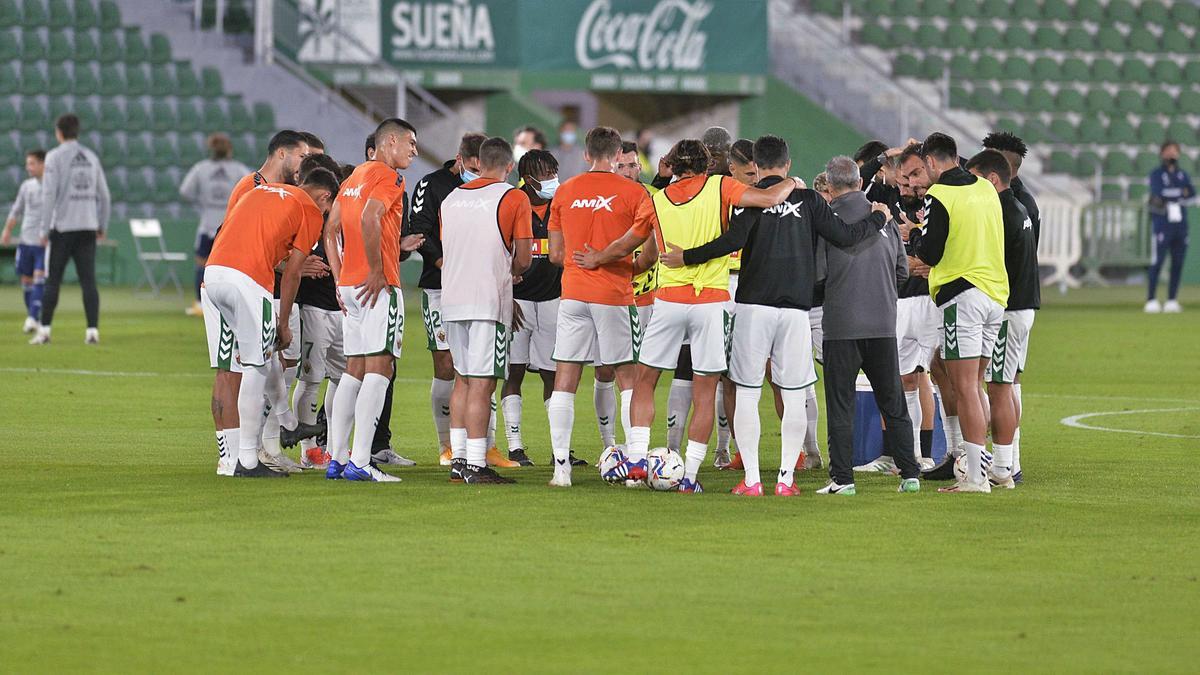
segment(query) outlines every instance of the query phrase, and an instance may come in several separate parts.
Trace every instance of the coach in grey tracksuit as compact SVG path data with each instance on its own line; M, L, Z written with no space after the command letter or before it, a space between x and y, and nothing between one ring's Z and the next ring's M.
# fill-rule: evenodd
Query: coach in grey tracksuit
M825 298L823 324L824 381L829 435L830 475L833 481L841 485L853 484L853 428L857 373L861 369L870 380L878 406L886 423L886 446L892 451L903 478L919 478L920 470L913 453L912 423L908 415L899 372L896 335L897 283L908 277L907 258L896 223L890 222L878 234L852 247L843 249L827 246L817 260L825 265ZM843 222L856 222L870 214L871 204L863 192L857 165L849 157L836 157L827 164L826 173L834 199L829 205Z
M195 298L199 300L205 263L211 251L217 231L223 221L231 192L240 178L251 173L251 169L231 157L232 145L227 135L216 133L209 136L207 143L210 153L210 157L195 164L187 173L181 183L179 191L182 198L195 204L200 215L195 244L196 268L195 277Z
M48 335L58 300L60 287L68 260L73 260L82 291L88 329L98 328L99 298L95 277L95 260L97 240L103 237L107 229L111 208L110 194L102 167L95 153L78 142L80 127L78 117L67 113L56 120L56 135L61 144L47 153L43 181L43 217L49 240L49 256L41 321L44 335Z

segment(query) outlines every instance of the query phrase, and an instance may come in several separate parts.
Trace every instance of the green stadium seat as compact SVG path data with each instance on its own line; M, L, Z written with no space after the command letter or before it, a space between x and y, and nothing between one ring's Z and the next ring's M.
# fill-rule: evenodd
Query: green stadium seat
M243 101L239 98L231 98L227 100L227 106L229 117L231 130L235 133L250 132L254 131L254 120L249 110Z
M1043 8L1043 17L1046 20L1061 21L1070 21L1074 19L1073 7L1070 3L1061 1L1053 1L1051 2L1046 2Z
M1179 84L1183 82L1184 74L1183 70L1177 63L1172 60L1166 59L1159 59L1154 64L1152 71L1153 78L1157 83L1164 84Z
M111 162L107 161L98 149L97 153L102 164L106 170L106 181L108 185L111 199L115 203L123 203L127 201L126 196L127 187L124 175L112 170L116 167Z
M115 63L121 60L123 52L123 48L119 40L115 34L109 33L101 33L100 36L98 60L104 63Z
M47 114L47 119L52 121L58 119L61 115L75 112L73 104L70 100L62 97L50 97ZM82 124L82 117L80 118Z
M1176 24L1181 25L1189 25L1193 26L1200 25L1200 7L1190 2L1177 0L1171 5L1170 16L1171 20Z
M1121 79L1125 82L1148 83L1153 82L1153 76L1150 68L1142 59L1132 56L1126 56L1121 66Z
M176 106L177 122L179 131L186 132L191 132L202 131L204 127L203 120L194 103L184 100L177 100Z
M1062 37L1063 43L1052 47L1047 45L1047 48L1061 48L1063 44L1068 51L1089 51L1093 48L1094 38L1091 33L1081 26L1070 26Z
M1096 151L1084 150L1077 153L1075 166L1073 174L1079 177L1087 177L1094 176L1096 172L1101 166L1101 159Z
M1177 102L1178 110L1193 112L1200 110L1200 91L1193 89L1184 89L1180 94Z
M1167 131L1162 124L1153 119L1142 121L1137 131L1137 137L1136 141L1144 145L1149 145L1162 143L1168 136Z
M1072 144L1077 141L1078 135L1076 126L1068 120L1064 118L1055 118L1050 124L1048 128L1049 132L1049 141L1053 143L1064 144Z
M46 46L39 33L34 30L27 29L22 32L21 43L21 57L24 62L32 62L41 60L46 57Z
M125 102L125 112L127 120L126 132L139 132L150 128L150 118L145 106L141 101L127 98Z
M172 175L166 172L159 172L155 174L153 198L154 202L160 204L166 204L174 202L179 199L179 184ZM172 165L176 160L172 155L171 159Z
M127 189L125 195L127 203L146 203L152 201L153 191L152 185L147 181L141 165L127 164L129 168L126 177Z
M22 64L21 71L21 81L19 92L25 96L34 96L43 95L47 86L45 78L36 64Z
M41 0L24 0L22 4L22 25L28 28L33 28L45 26L48 22L45 6Z
M35 131L22 133L19 140L19 145L23 152L28 149L33 149L40 148L48 150L54 142L54 140L47 131Z
M1039 49L1054 49L1062 47L1063 37L1057 29L1050 25L1043 24L1036 28L1033 35L1033 46Z
M1200 82L1200 60L1188 60L1183 67L1184 77L1188 82Z
M918 76L921 64L916 56L907 52L898 55L892 65L892 72L893 76L899 76L914 77Z
M71 59L73 54L73 47L70 40L64 31L60 30L56 30L49 33L49 37L46 55L47 60L53 63L60 63Z
M91 102L84 100L76 99L71 107L73 112L79 117L83 128L90 131L98 129L99 115L96 108Z
M242 134L233 134L231 137L233 148L233 157L244 162L249 163L248 158L255 156L254 140L252 136L248 138Z
M937 80L942 78L945 74L946 63L942 56L930 53L932 54L926 54L921 64L920 71L920 77L931 80Z
M1069 82L1084 82L1090 80L1090 68L1087 63L1077 57L1068 57L1062 62L1060 70L1060 81Z
M99 87L99 83L90 65L85 63L77 63L74 67L74 84L72 92L75 96L90 96L98 93Z
M1146 102L1139 92L1132 89L1122 89L1117 91L1116 104L1116 108L1123 113L1140 113L1146 107Z
M8 100L0 98L0 131L0 139L7 138L10 130L16 127L18 116L16 109ZM0 155L0 161L3 161L7 156Z
M1106 176L1122 176L1127 175L1133 172L1134 166L1132 158L1127 154L1119 150L1113 150L1109 151L1105 156L1103 163L1103 171Z
M114 30L120 27L121 23L120 11L114 0L100 0L99 5L99 25L101 29L108 30Z
M1056 97L1056 106L1059 111L1066 112L1084 112L1087 108L1084 96L1079 90L1069 87L1063 87L1058 93Z
M1095 37L1095 44L1101 51L1118 52L1126 51L1126 39L1118 29L1110 25L1105 25L1100 28Z
M126 28L124 32L124 43L123 60L128 64L139 64L145 62L148 56L148 51L145 43L138 28Z
M163 100L154 100L151 105L151 123L150 130L155 132L162 133L173 131L177 128L177 123L176 114L170 104Z
M125 78L126 82L124 94L131 96L140 96L149 93L149 82L143 66L132 64L127 64L125 68Z
M119 130L123 130L129 126L124 112L114 100L110 99L103 99L100 104L97 128L103 132L110 133Z
M897 45L911 45L917 43L916 32L906 23L894 23L889 34L890 45L883 45L886 47Z
M1070 153L1059 150L1055 150L1050 154L1049 171L1057 173L1071 173L1075 166L1075 162L1074 158Z
M1083 119L1078 126L1077 131L1079 141L1083 143L1096 144L1105 142L1107 135L1107 131L1105 123L1098 117L1089 117Z
M1147 197L1148 187L1145 183L1133 182L1128 185L1127 190L1127 199L1131 201L1145 201Z
M1105 142L1112 144L1132 144L1137 142L1137 133L1131 124L1123 117L1117 117L1111 121L1107 129Z
M1033 49L1036 45L1035 35L1030 33L1025 27L1018 24L1010 24L1004 33L1004 43L1010 51L1026 50ZM998 3L985 3L985 5L994 5Z
M989 84L976 84L972 97L971 108L975 110L986 111L990 112L998 110L1003 110L1007 109L998 91Z
M20 81L12 64L0 64L0 96L6 96L18 93L20 89Z
M21 15L15 0L0 0L0 28L6 28L20 25Z
M1106 90L1100 87L1094 87L1088 90L1086 97L1086 101L1087 109L1093 113L1110 112L1114 109L1115 101L1113 95Z
M872 23L864 26L859 33L858 38L859 42L870 45L882 48L888 44L890 37L886 28L878 24Z
M151 69L150 93L155 96L167 96L175 94L177 86L174 76L170 69L165 65L154 65Z
M125 79L121 68L111 64L101 66L98 91L99 94L105 96L116 96L124 94L126 90L125 85Z
M946 30L941 44L950 49L970 49L973 45L973 33L961 22L950 23ZM931 26L934 24L924 24L922 28L922 34L924 35L926 30L925 26Z
M219 71L214 67L204 67L201 72L201 81L202 85L201 92L203 96L211 98L223 95L223 82Z
M23 98L20 102L17 129L26 132L33 132L45 129L52 125L47 112L35 98Z
M1022 132L1022 124L1017 120L1010 117L999 117L990 128L995 131L1003 131L1015 134L1019 136Z
M1021 111L1026 110L1026 95L1022 90L1014 86L1006 86L1001 88L997 101L999 104L996 110Z
M167 37L161 33L154 33L150 35L149 43L148 60L153 64L165 64L170 62L172 57L170 43Z
M1000 49L1005 48L1004 37L1001 31L991 24L982 24L977 27L973 35L973 47L979 49Z
M1106 9L1106 16L1111 21L1115 21L1127 24L1134 24L1138 19L1138 11L1129 0L1109 0Z
M0 162L10 166L19 166L22 158L23 152L12 139L10 133L0 133ZM0 116L3 112L5 102L0 102ZM13 194L12 191L6 194Z
M1033 112L1049 112L1055 110L1057 106L1054 95L1042 85L1033 85L1027 93L1026 100L1026 110Z
M0 63L4 63L16 60L20 55L20 47L19 40L16 33L9 29L5 28L0 28Z
M1146 176L1151 171L1158 167L1161 162L1157 149L1153 151L1144 151L1139 153L1135 159L1135 170L1138 175Z
M1191 42L1187 35L1177 28L1165 28L1159 42L1159 51L1170 53L1185 53L1192 51Z
M953 84L949 86L949 97L948 106L952 108L968 108L971 104L971 92L961 85Z
M1161 142L1165 138L1170 138L1186 146L1193 146L1200 142L1200 133L1195 126L1182 119L1178 119L1171 122L1167 129L1164 138L1160 138L1157 142Z
M1160 114L1178 114L1177 104L1174 98L1168 91L1161 89L1151 89L1144 98L1143 107L1148 112ZM1182 105L1182 98L1179 104Z
M253 107L254 119L254 131L261 136L272 134L275 130L275 116L273 108L270 104L263 102L256 102Z
M193 164L203 159L205 155L204 150L196 140L194 134L180 134L177 140L178 153L180 162L186 165Z
M1148 30L1144 28L1139 27L1131 30L1126 40L1129 49L1133 51L1152 53L1162 51L1162 45L1158 38Z
M949 64L949 68L951 76L956 79L970 79L974 72L974 62L970 56L962 53L958 53L951 58Z
M47 25L52 28L64 28L73 25L73 19L70 7L66 0L48 0Z
M813 7L814 11L829 16L842 16L844 4L841 0L815 0Z
M230 124L228 118L225 113L217 102L213 100L209 100L204 103L203 110L203 115L205 131L210 132L224 132L228 133Z
M1123 201L1124 197L1124 190L1121 184L1106 182L1101 185L1100 201ZM1105 174L1108 175L1114 175L1109 172L1106 165ZM1106 164L1108 160L1106 156Z
M149 148L140 134L135 134L131 135L127 135L125 141L125 151L128 158L126 166L138 168L147 167L152 164L152 154Z
M153 143L153 149L152 164L158 168L163 168L174 166L178 161L178 155L174 146L168 137L164 136L155 136Z
M73 88L73 83L71 75L62 64L51 65L49 69L48 85L45 93L51 96L64 96L72 92Z
M1118 64L1111 59L1103 57L1098 57L1092 61L1091 74L1091 80L1099 82L1116 82L1120 81L1120 68Z
M1036 20L1042 18L1042 9L1038 0L1015 0L1012 4L1012 17L1019 19Z
M189 62L183 61L177 61L175 65L175 76L177 85L177 89L174 95L183 97L196 96L201 93L201 87L200 82Z
M90 32L76 30L73 35L73 46L72 57L75 62L85 62L98 60L99 56L99 49L95 41Z
M1034 59L1033 66L1032 79L1043 82L1056 81L1060 80L1060 66L1053 58L1046 56L1041 56Z
M1045 123L1038 119L1034 118L1028 118L1020 131L1020 135L1026 143L1033 144L1040 144L1046 142L1048 137L1049 131Z
M952 12L952 4L951 0L923 0L920 4L920 15L929 18L945 18L950 16Z
M74 19L74 25L77 30L83 30L97 27L99 22L98 16L92 0L74 0L72 15Z
M975 77L983 79L998 80L1003 78L1003 67L1000 61L996 57L989 54L985 54L978 57L975 63Z
M862 13L875 17L883 17L892 15L892 2L885 0L867 0Z
M102 137L102 141L100 145L97 149L102 163L105 167L116 168L125 165L124 159L125 153L119 138L113 134L107 134Z
M977 18L983 16L982 11L981 4L984 4L979 0L953 0L948 18Z
M1018 55L1011 54L1004 60L1002 77L1007 80L1028 81L1033 79L1033 71L1031 63L1025 58Z

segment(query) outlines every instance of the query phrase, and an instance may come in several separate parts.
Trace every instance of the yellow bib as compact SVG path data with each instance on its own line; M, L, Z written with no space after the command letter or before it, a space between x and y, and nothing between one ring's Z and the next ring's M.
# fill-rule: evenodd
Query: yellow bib
M667 243L687 249L705 244L721 235L723 231L721 213L721 182L723 176L709 176L701 190L692 200L676 205L667 196L665 190L653 195L653 201L659 223L664 252ZM706 288L728 290L729 270L728 256L722 256L697 265L674 268L659 265L658 271L659 288L691 286L697 296Z
M943 256L937 265L931 268L928 280L931 296L936 297L939 288L956 279L964 278L1001 305L1007 305L1009 287L1004 258L1005 248L1002 209L995 188L986 180L978 179L973 185L955 186L935 184L929 188L928 194L938 199L949 214L950 226Z

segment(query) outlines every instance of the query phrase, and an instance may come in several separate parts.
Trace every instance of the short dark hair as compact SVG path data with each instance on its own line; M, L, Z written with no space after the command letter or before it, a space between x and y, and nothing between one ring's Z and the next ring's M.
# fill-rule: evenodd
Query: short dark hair
M376 138L374 133L370 133L366 138L364 146L364 160L370 160L370 152L376 149Z
M386 135L398 133L406 131L416 134L416 129L412 124L403 119L394 117L383 120L377 127L374 133L377 141Z
M1178 151L1180 148L1180 144L1176 141L1172 139L1166 139L1160 146L1159 154L1160 154L1169 148L1174 146Z
M755 162L760 169L775 169L785 167L790 160L790 153L788 145L785 140L778 136L772 135L763 135L753 143L753 157Z
M935 132L928 135L921 145L921 150L920 154L922 158L932 157L939 160L946 161L957 161L958 157L956 141L948 135L940 132Z
M742 165L747 165L754 162L754 143L748 139L739 139L732 144L729 155L730 159Z
M519 133L530 132L534 137L534 143L540 145L542 149L548 147L547 138L542 130L532 125L524 125L515 129L513 133L514 142Z
M559 165L557 160L551 152L533 148L523 155L518 163L518 174L522 177L528 176L540 181L539 176L550 174L556 175L559 170Z
M303 137L304 141L310 148L314 148L323 151L325 150L325 145L321 139L316 135L306 131L299 131L300 135Z
M355 170L356 166L352 164L341 164L338 169L337 175L340 181L343 182L349 178Z
M694 139L682 139L676 143L666 157L667 162L673 174L678 176L688 173L702 175L706 173L711 157L709 152L701 140Z
M78 139L80 131L80 119L74 114L68 113L58 117L55 124L56 128L65 140Z
M489 138L486 134L475 132L469 132L462 136L458 150L458 154L465 158L479 158L482 144Z
M490 137L481 144L479 155L481 165L484 170L502 169L512 162L513 150L508 141L501 137Z
M898 156L898 163L902 164L914 157L918 158L922 158L922 144L918 143L912 143L904 148Z
M278 150L284 148L288 149L297 147L305 142L301 133L294 130L286 129L278 132L271 138L268 144L268 155L272 155Z
M1010 132L998 131L987 134L982 141L982 146L986 149L992 149L1004 153L1012 165L1014 173L1020 168L1023 158L1028 154L1028 148L1024 140Z
M606 126L597 126L588 131L585 138L585 145L587 156L593 161L613 158L620 152L622 140L619 132L614 128Z
M339 191L340 183L334 173L322 167L316 167L311 170L301 183L301 186L315 186L319 188L329 190L331 197L336 197Z
M329 155L321 153L307 155L300 163L298 171L301 185L303 184L307 176L313 171L317 169L324 169L337 176L340 168L338 162Z
M32 157L36 159L40 162L44 163L46 155L46 150L39 148L29 150L25 153L26 157Z
M623 140L621 144L621 148L620 150L621 154L625 154L639 151L636 143L632 141L627 141Z
M992 173L998 174L1001 184L1008 185L1011 179L1012 169L1010 162L1001 151L993 149L985 149L972 157L966 164L965 168L969 171L973 169L985 177Z
M855 152L852 158L858 164L864 164L874 159L884 152L888 150L888 145L878 139L868 141L858 148Z

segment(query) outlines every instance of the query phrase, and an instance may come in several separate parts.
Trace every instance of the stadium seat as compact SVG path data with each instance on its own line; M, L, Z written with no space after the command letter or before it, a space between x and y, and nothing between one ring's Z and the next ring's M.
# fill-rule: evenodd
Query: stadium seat
M99 89L99 83L93 70L90 64L86 63L77 63L74 67L74 85L73 92L75 96L90 96L96 94Z
M140 96L149 93L149 83L143 65L127 64L125 68L125 75L126 83L124 93L129 96Z
M1070 21L1074 19L1073 8L1072 4L1065 2L1047 2L1043 8L1043 17L1045 20L1064 21Z
M1005 47L1004 38L1003 34L993 24L984 24L977 27L973 35L973 47L977 49L1000 49Z
M72 59L73 47L70 40L64 31L60 30L50 31L48 42L46 55L46 59L52 63L59 63Z
M24 64L21 68L21 82L19 93L26 96L34 96L43 95L47 86L45 79L39 67L34 64Z
M106 159L104 155L97 151L101 164L106 168L106 178L111 198L113 202L124 202L128 201L126 195L127 190L126 183L123 173L115 171L116 166Z
M98 129L99 119L99 115L94 105L90 101L76 99L71 107L71 111L75 113L79 118L83 129L94 132Z
M889 34L889 42L887 46L893 46L897 44L904 45L916 44L917 40L915 31L906 23L894 23Z
M231 98L227 100L227 107L229 116L230 130L235 133L252 132L254 129L254 121L249 110L240 98Z
M1035 35L1031 34L1029 30L1022 26L1014 23L1009 25L1004 34L1004 43L1010 51L1027 50L1035 48ZM995 3L984 3L986 5Z
M1087 109L1093 113L1110 112L1114 107L1115 103L1113 95L1106 90L1100 87L1093 87L1087 92L1086 99Z
M1098 57L1092 61L1091 70L1091 77L1092 81L1101 82L1118 82L1120 79L1120 67L1114 60L1103 57Z
M71 10L66 0L48 0L47 25L52 28L64 28L73 25L73 19Z
M152 164L157 168L165 168L173 166L178 162L178 156L175 148L168 137L164 136L156 136L153 141L153 149Z
M210 132L229 132L229 120L217 101L209 100L204 103L203 110L203 115L205 131Z
M1138 175L1146 176L1153 170L1159 166L1161 162L1157 149L1150 151L1145 151L1138 153L1135 162L1135 170Z
M1124 197L1124 190L1121 184L1113 182L1106 182L1101 185L1101 191L1099 197L1101 201L1123 201ZM1112 175L1106 168L1104 173L1108 176Z
M178 186L179 184L172 175L166 172L156 172L153 187L154 188L153 197L154 202L160 204L166 204L178 201L179 197ZM175 158L170 158L174 162Z
M75 62L85 62L98 60L99 56L99 49L95 41L90 32L77 30L73 34L73 44L72 57Z
M1006 86L1002 87L997 98L997 110L1014 111L1021 111L1026 110L1026 95L1022 90L1014 86Z
M1109 151L1105 156L1103 163L1103 171L1106 176L1123 176L1133 173L1134 165L1132 158L1127 154L1121 151L1113 149Z
M1049 126L1049 140L1054 143L1063 144L1072 144L1076 142L1077 138L1077 133L1076 126L1068 120L1064 118L1055 118Z
M1042 8L1038 0L1015 0L1012 3L1012 15L1016 18L1021 19L1036 20L1042 18Z
M1165 136L1154 141L1148 141L1161 143L1165 138L1173 139L1187 146L1195 146L1200 140L1200 134L1195 126L1181 119L1171 122L1167 129Z
M1177 102L1178 110L1189 111L1191 112L1200 111L1200 91L1193 89L1184 89L1180 94Z
M175 94L177 90L177 84L173 74L169 68L165 65L152 65L151 74L150 93L155 96L169 96Z
M993 111L1006 109L998 91L989 84L977 84L974 89L971 99L970 108L974 110L993 112Z
M1137 134L1134 128L1125 117L1115 117L1110 123L1107 129L1105 141L1110 144L1132 144L1137 142Z
M1060 81L1069 82L1087 82L1090 78L1090 69L1087 63L1077 57L1068 57L1062 62L1060 72Z
M1057 109L1064 112L1084 112L1087 108L1084 94L1078 90L1071 87L1063 87L1058 93L1056 100Z
M8 136L10 130L16 127L18 117L16 109L8 100L0 98L0 138L4 138ZM6 156L0 155L0 161Z
M1167 138L1168 134L1163 125L1155 120L1145 120L1140 124L1137 134L1137 142L1144 145L1150 145L1162 143Z
M256 102L253 107L254 117L254 131L258 134L263 136L274 133L275 129L275 117L273 107L265 102Z
M154 100L151 105L151 123L150 130L155 132L162 133L170 131L174 131L177 127L176 115L170 104L163 100Z
M194 70L189 62L185 61L177 61L175 65L175 75L177 87L175 95L181 97L198 96L201 92L201 86Z
M1152 53L1162 51L1159 39L1147 29L1138 27L1131 30L1126 39L1129 49L1133 51ZM1101 46L1105 46L1105 42L1101 41Z
M1167 91L1163 89L1151 89L1145 97L1143 103L1143 107L1147 112L1162 114L1178 114L1180 108L1176 108L1176 102L1173 96ZM1192 108L1189 110L1196 110L1196 108ZM1183 105L1182 100L1179 105Z
M1141 59L1133 56L1127 56L1124 60L1121 66L1121 78L1123 82L1140 83L1148 83L1153 81L1153 78L1150 67Z
M1159 51L1170 53L1187 53L1192 50L1191 42L1187 35L1177 28L1165 28L1159 42Z
M50 97L49 100L47 115L47 120L52 121L57 120L61 115L75 112L73 103L69 99L61 97ZM81 126L83 122L82 116L80 116Z
M211 98L223 95L223 82L219 70L213 67L204 67L201 73L201 78L202 86L201 93L203 96Z
M981 5L984 4L979 0L954 0L951 6L951 10L948 17L957 18L976 18L984 16Z
M1032 68L1032 79L1042 82L1053 81L1058 81L1060 78L1060 67L1057 61L1050 57L1046 56L1040 56L1034 60Z
M951 13L951 8L952 4L951 0L922 0L920 4L920 15L929 18L940 18L948 17ZM898 1L897 5L906 5L917 4L909 0L904 0L902 3ZM905 12L905 8L897 7L901 12Z
M22 150L40 148L48 150L55 142L52 136L46 131L35 131L33 132L25 132L21 134L19 141L20 146Z
M152 155L149 148L140 134L135 134L131 135L127 135L125 142L125 151L128 158L126 165L132 167L149 167L152 163Z
M1061 48L1064 43L1068 51L1090 51L1094 43L1094 36L1081 26L1070 26L1062 37L1063 43L1050 48Z
M1127 199L1131 201L1145 202L1148 192L1148 187L1145 183L1139 182L1131 182L1127 188Z
M1033 46L1039 49L1056 49L1061 47L1063 38L1057 29L1050 25L1040 25L1035 30L1033 34ZM1013 29L1010 27L1010 34Z
M11 63L0 64L0 96L6 96L14 94L18 92L20 88L20 82L15 69Z
M99 5L99 27L106 30L114 30L120 27L121 22L120 11L114 0L100 0Z
M975 63L974 70L974 77L979 78L993 80L998 80L1003 78L1003 67L1000 61L996 57L989 54L985 54L978 57Z
M1045 87L1038 85L1033 85L1028 91L1026 97L1026 110L1033 112L1048 112L1054 110L1056 106L1054 95L1049 92Z
M1165 25L1169 22L1170 11L1164 3L1158 0L1142 0L1138 8L1138 17L1140 21L1147 24Z
M97 151L98 152L102 163L105 167L114 168L125 166L124 158L126 153L120 141L115 134L107 134L102 137L102 141Z
M1132 24L1136 22L1138 18L1138 11L1129 0L1109 0L1106 9L1106 15L1109 20L1128 24Z
M1109 25L1105 25L1100 28L1095 37L1095 44L1101 51L1120 52L1126 50L1126 40L1124 36L1116 27Z
M102 96L114 96L121 95L126 91L125 84L125 79L121 69L111 63L100 67L100 73L98 91Z
M185 100L177 100L176 109L178 130L184 132L192 132L204 130L204 125L202 117L193 102Z
M1081 21L1089 21L1095 23L1099 23L1103 22L1105 18L1104 7L1100 4L1099 0L1076 0L1075 5L1075 18Z
M1016 55L1010 55L1004 60L1002 77L1007 80L1028 81L1033 79L1033 71L1031 63L1024 57Z
M1106 124L1098 117L1089 117L1082 120L1077 128L1078 140L1083 143L1092 144L1105 143L1107 136Z
M10 29L4 28L0 28L0 63L10 62L16 60L20 55L20 47L19 40L16 33Z
M19 166L22 158L23 152L12 139L11 134L6 132L0 133L0 161L9 166ZM5 102L0 102L0 116L3 116ZM6 125L2 128L12 128Z
M147 61L148 51L145 43L138 28L126 28L124 32L124 42L123 59L128 64L140 64Z
M151 185L146 179L145 174L141 166L129 164L126 179L127 188L125 201L131 203L144 203L152 201L153 189Z
M74 87L72 77L65 67L61 64L51 65L49 71L48 84L46 93L52 96L64 96L72 92Z
M1176 0L1172 5L1170 11L1170 17L1173 22L1178 25L1189 25L1193 26L1200 25L1200 7L1192 3Z
M949 25L945 33L941 44L950 49L968 49L972 47L973 41L973 33L962 22L954 22ZM928 30L927 26L932 27L937 25L935 24L927 23L922 25L921 34L925 35Z
M813 4L813 9L818 13L830 16L841 16L843 12L843 2L840 0L816 0Z
M1161 58L1155 62L1152 70L1152 74L1155 81L1160 84L1179 84L1183 82L1184 75L1183 70L1177 63L1172 60Z
M1056 150L1050 153L1050 159L1049 163L1050 171L1057 173L1071 173L1075 166L1075 162L1074 158L1070 153L1060 150Z
M117 104L113 99L106 99L101 101L99 109L99 115L97 127L100 131L109 133L127 128L128 124L125 113ZM106 139L112 137L106 135Z
M926 54L921 64L920 76L925 79L936 80L944 77L945 73L946 63L942 56L930 53L932 54Z
M28 28L35 28L45 26L47 22L45 6L41 0L24 0L22 4L22 25Z
M21 20L21 15L15 0L0 0L0 28L4 28L18 26Z
M46 111L36 99L32 98L23 98L19 104L19 115L17 123L17 129L24 132L35 132L43 129L53 124L48 122L48 115Z
M148 57L149 62L153 64L165 64L171 61L171 48L170 43L167 37L161 33L154 33L150 35Z
M919 73L921 63L915 55L906 52L898 55L892 65L893 67L892 72L894 76L916 77Z
M114 63L120 61L123 53L123 48L119 40L115 34L102 32L100 36L99 50L98 59L103 63Z
M864 26L857 37L860 42L878 47L883 47L887 45L890 38L887 29L879 24L872 23Z
M74 0L72 15L74 19L74 25L77 31L84 30L97 27L99 20L92 0Z
M1020 134L1027 143L1042 143L1047 140L1049 132L1044 122L1035 118L1027 119L1023 126Z
M1096 171L1101 168L1101 160L1099 156L1096 152L1089 150L1082 150L1077 155L1073 174L1079 177L1089 177L1095 175Z
M27 29L22 32L21 41L21 59L27 63L41 60L46 57L46 46L39 33L35 30Z
M251 136L248 141L246 136L242 134L231 134L231 139L233 147L233 157L245 163L250 163L249 159L255 155L254 140Z
M204 150L196 140L194 134L187 133L179 135L177 142L179 161L185 165L190 165L203 159L205 155Z
M963 53L959 53L950 58L949 68L952 78L965 80L971 79L974 72L974 62L969 55Z
M127 132L137 133L150 128L150 119L146 108L140 100L126 98L125 105L125 111L127 122Z

